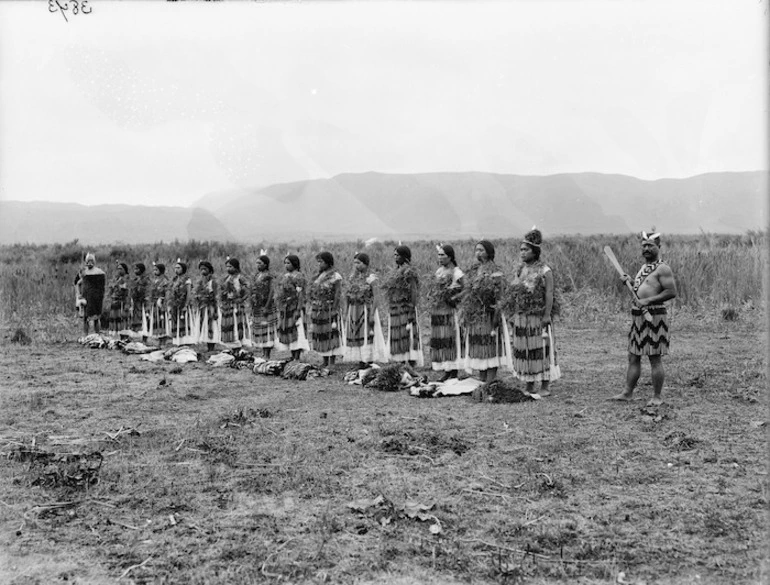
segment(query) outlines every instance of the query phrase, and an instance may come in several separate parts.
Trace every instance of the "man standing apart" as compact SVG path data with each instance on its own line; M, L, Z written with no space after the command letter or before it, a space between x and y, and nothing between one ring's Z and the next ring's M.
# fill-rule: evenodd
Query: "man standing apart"
M656 406L662 404L661 394L665 375L661 357L668 354L669 346L669 328L666 308L663 303L677 297L677 292L673 274L669 266L660 259L660 233L647 234L644 230L641 234L641 248L645 263L637 274L632 285L638 298L633 301L631 330L629 334L628 357L628 365L625 391L611 398L611 400L628 401L632 399L633 393L641 373L641 358L645 355L649 357L654 393L653 398L648 402L648 406ZM650 320L645 319L645 311L651 316ZM623 281L630 280L629 275L624 275Z
M95 257L94 253L88 253L85 258L85 268L78 273L75 280L76 305L83 320L83 327L84 335L89 335L89 322L93 323L95 333L100 333L100 322L105 291L106 276L104 272L95 266Z

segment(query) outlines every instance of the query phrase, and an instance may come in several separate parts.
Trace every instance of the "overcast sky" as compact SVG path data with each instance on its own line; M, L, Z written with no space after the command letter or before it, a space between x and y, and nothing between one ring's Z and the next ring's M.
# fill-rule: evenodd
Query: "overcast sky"
M89 0L91 14L51 13L46 2L0 2L0 199L167 205L187 205L210 192L367 171L398 173L477 171L533 175L588 171L625 174L647 179L767 168L768 0L631 1L367 2L112 2Z

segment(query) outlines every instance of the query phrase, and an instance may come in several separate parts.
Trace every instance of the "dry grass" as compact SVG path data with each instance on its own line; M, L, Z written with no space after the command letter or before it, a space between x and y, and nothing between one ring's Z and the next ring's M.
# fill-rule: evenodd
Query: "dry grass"
M714 311L750 315L764 304L764 271L767 264L767 239L764 233L751 232L743 236L710 235L692 236L670 236L665 239L662 254L675 273L679 290L675 305L704 316ZM85 249L76 242L51 246L0 246L0 321L13 328L22 327L50 341L66 339L66 327L59 326L59 317L72 315L74 308L73 281ZM565 296L565 309L583 321L610 311L615 312L628 304L627 292L602 252L603 245L611 245L622 265L632 274L642 262L638 241L632 236L607 235L594 237L564 236L547 239L542 256L554 270L559 288ZM214 264L217 278L223 276L225 256L239 257L244 273L253 273L260 248L267 248L275 271L282 271L280 262L287 253L298 253L305 275L312 275L317 269L315 255L325 248L334 254L338 271L345 277L351 273L354 253L365 249L362 241L337 243L317 242L295 244L264 242L252 245L192 241L129 246L117 245L94 247L100 265L110 274L116 261L143 262L148 266L155 260L169 266L180 257L194 268L201 259L208 259ZM437 266L433 241L411 242L414 266L427 280ZM373 271L382 274L393 265L393 248L397 242L384 242L365 248L371 257ZM511 275L518 261L519 239L494 240L497 250L497 262ZM473 263L474 240L453 242L461 269Z
M87 350L73 343L22 346L5 342L0 353L3 381L0 390L0 449L9 456L0 480L1 581L9 583L298 583L616 583L620 572L629 583L758 583L767 549L765 538L767 502L765 357L762 328L739 319L727 335L721 323L675 318L673 355L668 358L667 406L652 411L642 406L650 391L646 367L639 402L616 404L603 400L621 387L625 363L623 318L590 326L572 322L559 328L558 346L565 378L554 385L555 397L532 403L485 405L466 398L423 399L344 385L340 367L332 378L294 383L235 370L188 363L173 375L174 364L152 364L109 350ZM99 452L104 456L97 483L35 482L40 468L16 454L19 450L78 453Z

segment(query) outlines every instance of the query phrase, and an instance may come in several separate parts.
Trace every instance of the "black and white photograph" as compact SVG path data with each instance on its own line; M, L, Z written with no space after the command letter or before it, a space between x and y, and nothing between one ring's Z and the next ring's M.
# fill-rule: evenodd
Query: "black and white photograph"
M770 18L768 0L212 0L10 0L0 4L0 461L0 582L11 585L290 584L419 585L479 584L758 585L770 581L768 530L768 119Z

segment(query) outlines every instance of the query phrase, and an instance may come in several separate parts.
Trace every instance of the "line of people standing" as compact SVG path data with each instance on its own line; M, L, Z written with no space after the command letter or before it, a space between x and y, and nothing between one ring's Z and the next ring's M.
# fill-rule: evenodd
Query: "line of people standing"
M228 258L225 263L226 276L219 280L210 261L200 261L197 276L189 275L187 264L178 258L170 279L163 264L153 262L152 275L147 275L144 263L134 264L132 279L127 264L118 262L114 276L105 287L109 310L109 329L112 334L150 336L177 344L206 343L211 351L218 343L230 347L248 346L260 349L267 360L274 349L290 351L292 359L300 359L303 350L314 349L328 366L339 358L349 363L402 362L418 367L425 365L418 311L420 276L412 264L411 249L400 244L394 251L394 267L381 279L371 271L369 256L362 251L354 255L352 272L346 280L336 269L333 255L325 250L316 255L317 273L309 280L301 273L299 256L291 254L284 258L282 274L276 275L270 270L271 259L263 252L256 261L256 271L249 279L242 274L238 258ZM433 370L442 372L442 380L458 377L459 370L477 370L482 381L494 381L499 367L508 367L532 389L535 382L542 382L542 393L547 393L549 382L559 377L553 338L552 314L556 312L552 270L540 260L542 236L535 228L526 235L520 246L521 265L511 280L495 262L495 247L484 239L475 246L475 261L465 273L459 267L452 245L437 245L438 268L428 284L427 296L430 313L429 359ZM378 287L387 306L378 308Z

